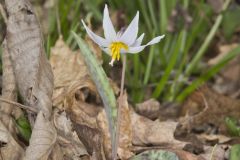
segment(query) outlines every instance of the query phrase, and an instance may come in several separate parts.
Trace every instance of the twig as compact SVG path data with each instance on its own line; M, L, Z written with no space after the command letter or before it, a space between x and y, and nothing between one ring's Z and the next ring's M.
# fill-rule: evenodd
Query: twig
M0 2L0 12L2 16L5 23L7 23L7 15L5 10L4 9L4 8Z
M115 134L116 138L116 143L114 147L113 155L113 159L116 160L117 158L117 151L119 142L120 128L121 113L121 109L123 100L124 82L125 78L126 62L126 56L127 55L123 54L123 65L121 79L121 85L120 92L119 101L118 101L119 103L117 113L117 121L116 136Z
M17 106L23 109L29 110L30 111L36 113L38 112L38 110L29 106L23 105L19 103L12 101L6 100L8 99L0 98L0 101L11 104L15 106Z
M214 152L216 150L217 144L215 144L213 148L210 156L210 160L213 160Z

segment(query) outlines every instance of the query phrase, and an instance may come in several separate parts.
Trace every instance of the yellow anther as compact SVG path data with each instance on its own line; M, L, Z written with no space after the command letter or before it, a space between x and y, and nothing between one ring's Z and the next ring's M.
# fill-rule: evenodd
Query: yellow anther
M127 51L128 50L128 46L125 44L121 42L114 42L110 45L111 55L112 53L111 57L112 55L112 60L120 60L120 50L123 49Z

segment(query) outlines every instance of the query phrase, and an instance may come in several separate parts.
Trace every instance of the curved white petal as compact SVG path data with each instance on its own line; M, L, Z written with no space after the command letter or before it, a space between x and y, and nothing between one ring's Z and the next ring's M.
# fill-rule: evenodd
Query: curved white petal
M86 25L82 19L82 22L84 26L84 28L85 28L87 33L92 40L100 46L105 47L107 47L109 44L109 42L103 38L97 35L90 30Z
M133 47L137 47L141 45L142 44L142 40L143 40L145 34L144 33L130 46Z
M157 44L155 43L161 42L159 41L165 37L165 35L161 35L163 36L159 36L154 38L149 42L145 45L137 47L129 47L128 53L133 53L133 54L141 52L144 48L150 45Z
M138 25L139 17L139 13L138 11L136 15L130 24L127 28L126 30L119 39L119 41L123 42L128 45L131 46L136 40L138 32Z
M103 24L104 34L106 39L110 41L112 41L116 39L116 33L111 20L109 16L109 13L107 5L105 5L104 11Z

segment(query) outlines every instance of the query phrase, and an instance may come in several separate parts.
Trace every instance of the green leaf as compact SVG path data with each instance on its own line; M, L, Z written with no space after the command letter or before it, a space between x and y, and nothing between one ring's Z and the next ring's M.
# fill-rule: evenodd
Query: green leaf
M240 24L240 21L236 20L239 19L240 19L240 13L239 15L240 9L240 8L233 8L230 10L228 10L224 13L222 27L223 25L223 31L225 35L228 39L231 39L233 34L237 29Z
M239 160L240 154L240 144L235 144L237 145L233 145L230 151L230 155L229 160Z
M208 71L192 82L192 84L190 85L181 92L176 99L181 102L182 101L191 93L201 85L209 79L211 78L218 72L231 60L235 57L240 54L240 46L238 46L238 47L234 49L228 53L214 66L208 70Z
M130 159L131 160L149 160L147 159L152 160L179 160L178 156L175 153L167 151L161 150L149 150L151 151L147 151L140 153L142 154L137 155Z
M179 52L180 52L181 44L183 43L181 43L184 37L183 34L185 32L182 31L178 37L178 39L175 47L173 53L172 53L168 63L167 69L166 67L164 74L160 80L155 90L154 91L153 96L154 98L158 98L162 93L168 80L171 73L174 68L174 67L176 64Z
M219 27L222 22L223 16L223 14L219 14L217 17L215 22L213 26L209 32L206 38L203 43L194 57L191 61L186 69L185 74L188 76L192 73L195 68L205 53L205 52L210 44L215 35L215 34L217 31ZM223 6L223 10L224 12L227 8L230 2L230 0L226 0Z
M108 120L110 126L109 127L112 139L112 146L114 142L115 143L116 120L117 116L117 105L113 90L105 73L101 65L98 61L96 57L94 55L89 49L89 48L83 40L76 33L72 31L75 40L76 40L81 51L80 53L81 53L84 59L89 71L90 75L93 80L102 99L104 105Z
M22 138L28 142L31 136L31 132L32 132L30 124L28 120L25 116L22 116L16 120L17 127L19 131Z
M229 132L232 136L240 136L240 128L237 124L238 122L236 121L238 120L232 117L226 117L225 119L225 123Z

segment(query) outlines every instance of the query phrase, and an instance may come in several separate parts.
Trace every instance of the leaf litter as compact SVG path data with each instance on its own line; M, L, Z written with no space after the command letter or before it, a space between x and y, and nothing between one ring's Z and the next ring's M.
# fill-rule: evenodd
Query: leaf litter
M1 144L0 146L1 152L0 159L24 159L28 160L35 159L95 159L99 160L111 159L111 141L107 116L103 106L103 102L93 81L84 60L79 51L72 51L60 37L51 51L50 64L46 58L40 28L31 5L28 1L24 0L19 1L13 0L9 0L6 4L6 8L9 15L7 23L7 37L4 43L5 47L5 51L3 55L3 81L2 98L14 102L18 102L16 96L18 90L23 100L24 105L35 108L37 113L31 112L27 110L22 110L12 103L1 102L0 137ZM238 141L228 136L223 120L227 116L239 117L239 100L217 93L205 86L193 93L183 105L181 109L181 113L182 117L177 121L174 119L161 119L161 112L162 106L158 101L151 99L136 105L136 112L128 101L126 92L124 93L121 111L123 116L120 122L120 135L118 153L119 159L145 159L153 156L156 158L163 156L175 159L191 160L220 159L228 158L230 145L227 143L235 143ZM29 144L23 141L19 136L20 132L16 125L15 119L27 115L32 127L32 132ZM87 41L92 51L97 57L100 63L102 63L102 56L100 50L88 38ZM197 154L193 148L195 143L200 146L203 145L203 151ZM116 96L119 91L117 85L109 78L111 85ZM184 140L176 136L176 134L184 133L183 134L190 139ZM21 30L28 30L23 34ZM196 135L190 138L189 134ZM190 146L188 150L186 146Z

